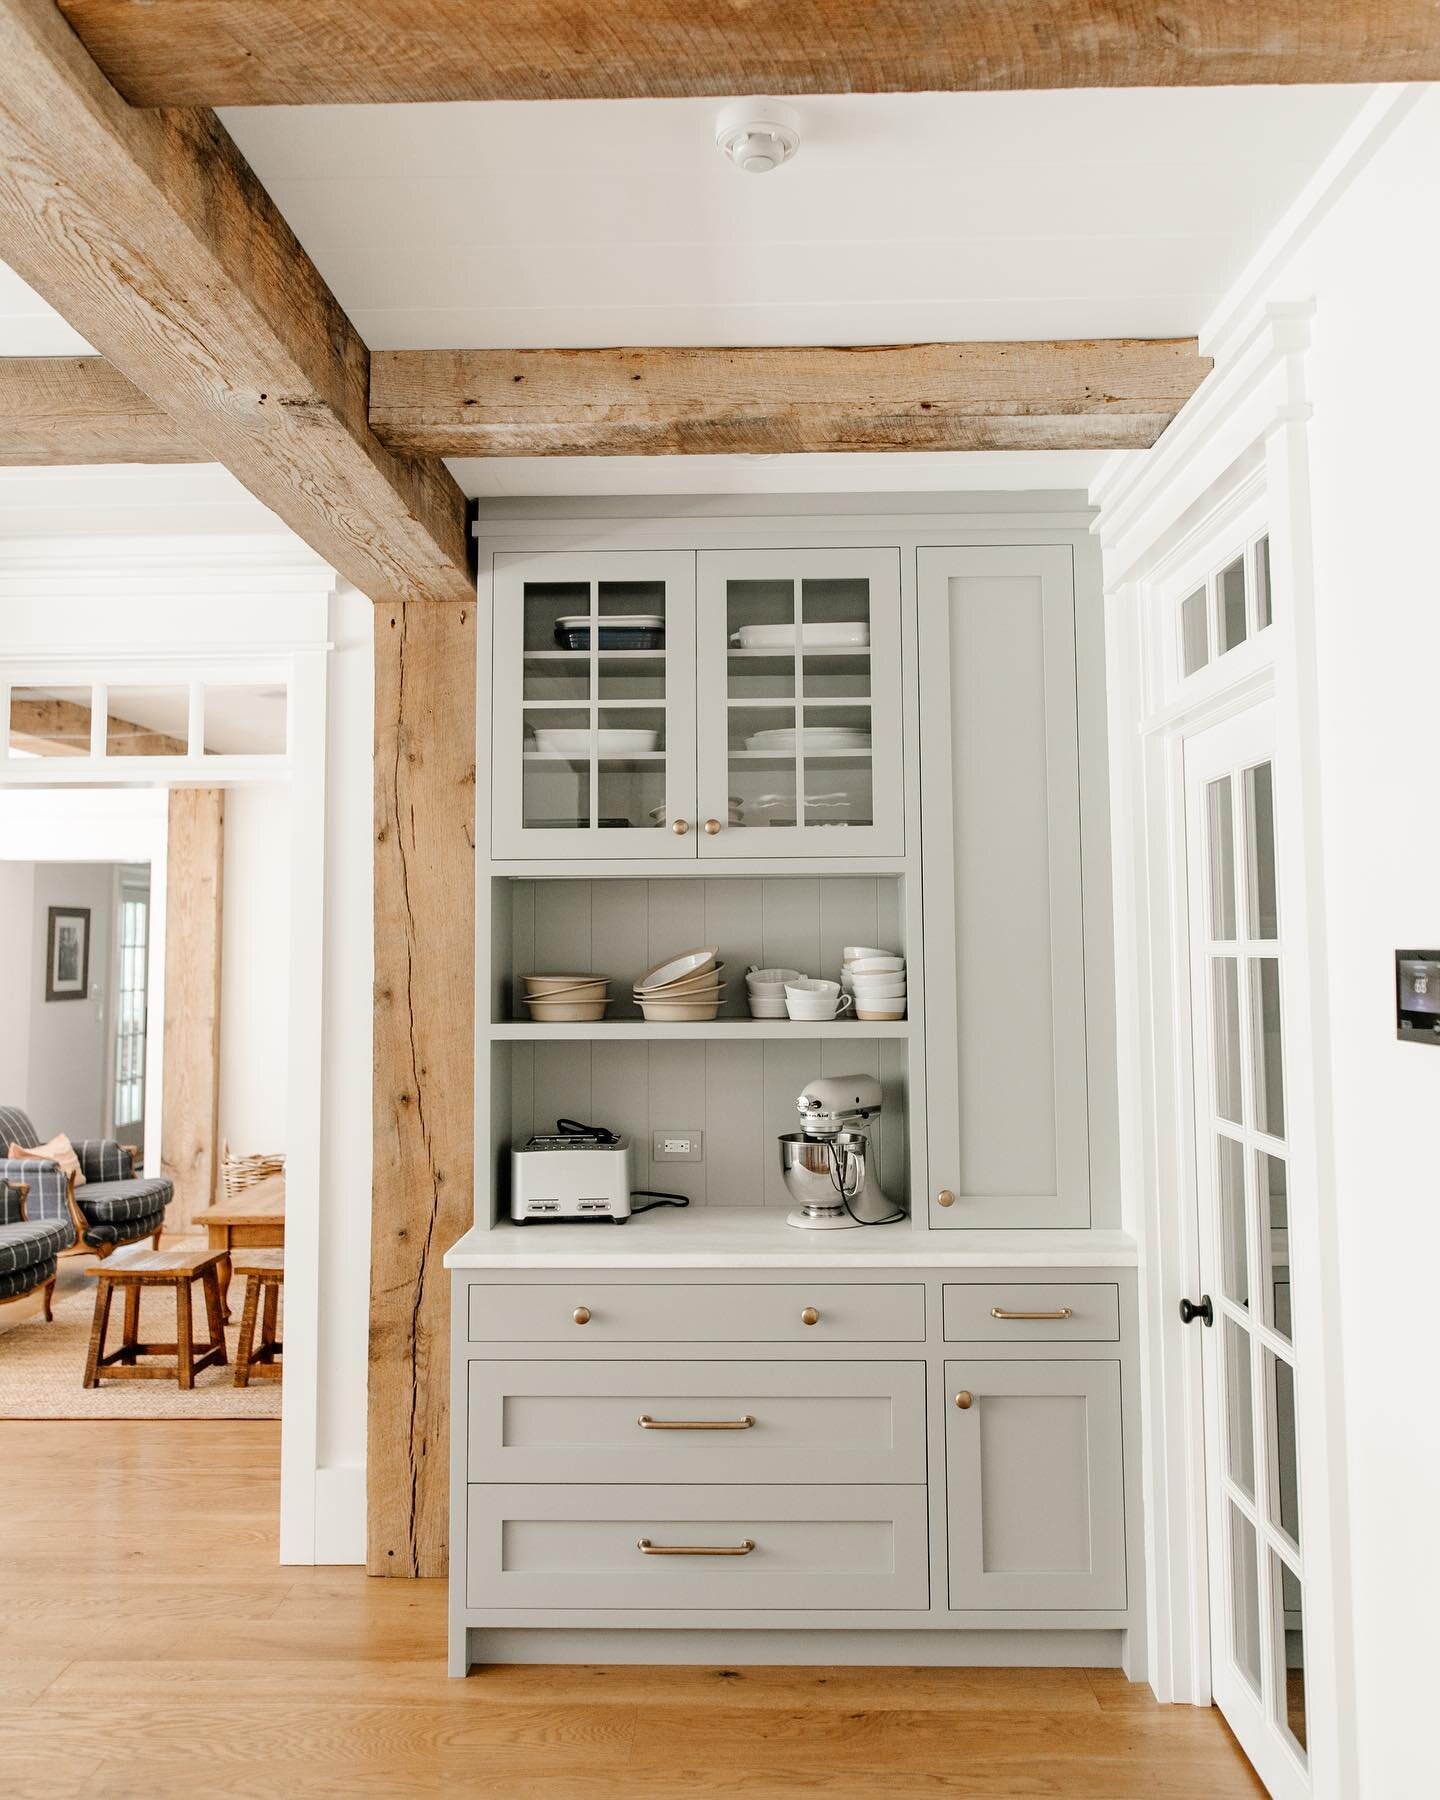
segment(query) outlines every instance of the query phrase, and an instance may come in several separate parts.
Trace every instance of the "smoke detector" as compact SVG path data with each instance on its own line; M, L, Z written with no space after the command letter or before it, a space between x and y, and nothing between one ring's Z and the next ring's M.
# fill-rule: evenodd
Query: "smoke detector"
M748 173L759 174L777 168L797 154L800 142L799 118L792 108L773 99L750 99L731 103L722 110L716 121L716 146L735 166Z

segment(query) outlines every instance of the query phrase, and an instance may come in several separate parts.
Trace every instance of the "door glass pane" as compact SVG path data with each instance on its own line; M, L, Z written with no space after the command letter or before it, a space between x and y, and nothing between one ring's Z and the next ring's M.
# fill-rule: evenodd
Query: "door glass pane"
M1222 1257L1221 1262L1223 1287L1227 1297L1242 1307L1249 1307L1244 1168L1245 1156L1243 1144L1235 1139L1217 1134L1216 1143L1217 1175Z
M203 697L203 753L209 755L284 755L287 745L287 690L283 684L254 685L206 685ZM185 734L182 727L176 735L182 739ZM160 714L162 725L167 716Z
M1288 1341L1292 1337L1288 1251L1287 1170L1285 1160L1268 1152L1257 1152L1256 1173L1260 1220L1260 1244L1265 1273L1263 1288L1263 1315L1266 1324Z
M1238 972L1236 959L1232 957L1215 957L1211 963L1214 1063L1215 1109L1220 1117L1238 1125L1242 1120L1242 1099Z
M859 577L774 578L727 581L729 814L730 828L801 827L813 830L873 825L871 678L871 604L868 578Z
M1295 1373L1291 1364L1267 1349L1263 1354L1267 1413L1267 1441L1269 1461L1269 1517L1299 1549L1300 1541Z
M1255 591L1256 595L1255 614L1257 631L1267 628L1272 622L1273 616L1269 535L1258 538L1254 548Z
M1275 957L1253 958L1249 964L1255 1126L1259 1130L1278 1139L1285 1135L1279 963Z
M1209 926L1211 937L1218 941L1233 941L1236 935L1235 868L1232 786L1230 776L1209 783L1206 794L1206 832L1208 851Z
M1261 1689L1261 1666L1259 1584L1256 1531L1251 1522L1232 1500L1227 1503L1230 1523L1230 1571L1231 1575L1233 1652L1235 1664L1258 1697Z
M1247 868L1247 920L1249 936L1256 939L1273 940L1278 937L1278 912L1276 892L1276 858L1272 766L1267 762L1246 770L1243 777Z
M84 688L16 686L10 691L9 754L16 757L86 757L91 752L92 689Z
M1280 1710L1279 1724L1303 1755L1308 1745L1302 1588L1301 1581L1273 1550L1269 1552L1271 1568L1270 1591L1279 1603L1281 1629L1276 1634L1277 1649L1282 1651L1276 1686Z
M665 649L668 613L666 583L645 578L525 582L523 600L523 823L527 829L661 830L669 825L666 806L667 665Z
M1244 561L1243 555L1223 569L1218 577L1217 592L1221 655L1246 640L1247 630Z
M1253 1398L1249 1335L1233 1317L1225 1316L1223 1322L1226 1438L1227 1446L1227 1467L1230 1477L1248 1498L1254 1499Z
M1182 662L1184 676L1190 676L1203 668L1209 660L1207 614L1207 589L1202 587L1183 599L1181 606Z
M107 697L106 756L186 756L189 748L189 687L110 686ZM206 688L206 738L236 746L231 753L284 753L286 690L282 683L273 688Z

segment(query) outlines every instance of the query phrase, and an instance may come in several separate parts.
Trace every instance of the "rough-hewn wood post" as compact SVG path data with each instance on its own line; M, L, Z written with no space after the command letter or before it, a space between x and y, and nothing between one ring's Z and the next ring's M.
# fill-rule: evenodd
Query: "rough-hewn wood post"
M169 793L166 887L165 995L161 1167L175 1184L175 1198L166 1220L169 1231L187 1230L195 1212L213 1202L218 1164L224 790L175 787Z
M445 1573L448 1536L448 1294L441 1256L471 1223L473 1184L476 641L474 606L410 603L377 606L375 640L375 1056L368 1463L368 1566L373 1575L433 1576Z

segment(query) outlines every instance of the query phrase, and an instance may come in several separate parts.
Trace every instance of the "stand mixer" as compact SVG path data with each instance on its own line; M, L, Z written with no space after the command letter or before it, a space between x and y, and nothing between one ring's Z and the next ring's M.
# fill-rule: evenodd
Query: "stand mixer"
M864 1074L817 1078L809 1083L795 1101L803 1129L779 1136L782 1175L788 1191L798 1204L787 1216L787 1224L803 1229L829 1230L889 1222L904 1215L890 1208L878 1217L867 1216L879 1204L889 1207L882 1193L868 1188L869 1121L879 1115L882 1105L882 1088L875 1078Z

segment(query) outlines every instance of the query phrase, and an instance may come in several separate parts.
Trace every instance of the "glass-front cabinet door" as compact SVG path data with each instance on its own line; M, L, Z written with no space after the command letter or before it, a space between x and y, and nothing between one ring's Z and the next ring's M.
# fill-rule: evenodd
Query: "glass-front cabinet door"
M698 559L698 847L701 858L904 853L899 551L892 549L702 551Z
M498 858L595 857L695 858L695 559L692 552L566 552L495 556L492 652L493 853Z

